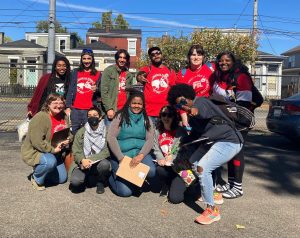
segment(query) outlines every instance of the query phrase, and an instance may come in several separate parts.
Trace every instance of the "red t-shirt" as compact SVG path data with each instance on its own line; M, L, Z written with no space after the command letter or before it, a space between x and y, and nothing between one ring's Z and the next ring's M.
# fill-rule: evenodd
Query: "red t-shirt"
M122 109L126 102L127 97L126 94L125 87L126 89L126 71L121 71L119 78L119 86L118 93L117 108L118 110Z
M77 89L75 99L73 104L73 108L80 109L90 109L93 105L92 101L93 93L91 87L95 85L100 75L100 72L97 72L96 75L91 75L90 72L83 71L81 72L78 71L77 76Z
M163 133L159 134L158 141L160 147L164 156L166 156L170 154L173 144L175 136L176 131L169 131L165 130Z
M207 97L209 96L213 78L212 77L213 71L205 64L203 64L200 69L193 71L189 68L183 70L185 70L184 76L182 72L183 69L178 72L176 84L178 84L182 83L187 84L193 87L195 91L196 95L196 97L203 97L201 96Z
M50 113L51 125L52 123L51 133L51 137L52 137L54 133L61 130L66 128L66 123L63 117L59 114L55 116L52 116Z
M145 85L144 90L146 109L148 116L155 116L155 117L159 116L160 109L167 104L167 100L166 100L169 88L175 84L176 76L175 72L172 69L172 73L166 66L159 67L159 68L152 65L150 66L141 67L140 71L143 71L147 73L147 78L148 82Z

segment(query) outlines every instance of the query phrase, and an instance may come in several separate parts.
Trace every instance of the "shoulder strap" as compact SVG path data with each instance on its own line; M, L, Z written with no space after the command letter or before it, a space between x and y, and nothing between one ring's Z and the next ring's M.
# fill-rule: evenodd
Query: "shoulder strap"
M186 73L186 68L183 68L181 71L182 76L184 77Z
M208 61L205 63L209 69L213 72L214 72L214 69L210 61Z

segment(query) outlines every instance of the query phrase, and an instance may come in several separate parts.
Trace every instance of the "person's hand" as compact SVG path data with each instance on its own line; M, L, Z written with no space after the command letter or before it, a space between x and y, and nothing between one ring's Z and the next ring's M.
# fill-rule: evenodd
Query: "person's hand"
M59 153L62 149L63 148L64 148L63 142L59 142L61 143L58 143L56 147L54 149L54 154Z
M190 111L190 116L197 116L199 112L197 108L193 107L192 107Z
M30 119L32 118L32 112L30 111L29 110L26 117Z
M166 160L164 159L159 159L161 160L157 160L157 162L159 166L165 166L166 162Z
M70 116L71 110L70 108L66 108L65 111L66 115L69 116Z
M87 169L89 169L92 165L92 160L88 159L82 159L81 162L81 166L80 167L82 170Z
M146 77L147 77L147 76L146 72L142 72L138 74L137 77L137 81L143 84L148 83L148 81Z
M115 115L115 113L113 109L111 109L107 111L107 116L109 120L112 120Z
M144 158L143 154L140 154L138 155L133 158L132 159L129 165L131 166L129 167L133 167L133 168L137 166L142 160Z

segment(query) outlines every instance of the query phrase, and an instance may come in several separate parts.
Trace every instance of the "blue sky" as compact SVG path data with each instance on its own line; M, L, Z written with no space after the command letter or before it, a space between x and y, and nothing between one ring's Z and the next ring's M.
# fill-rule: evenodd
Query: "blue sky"
M114 14L122 13L132 28L142 29L143 40L150 36L160 36L164 34L179 36L182 34L187 36L195 27L224 28L252 28L253 0L186 0L182 1L176 0L151 0L153 1L131 0L124 1L118 0L57 0L57 19L66 27L71 31L77 31L81 37L85 39L85 34L91 23L99 19L102 11L112 10ZM262 30L259 39L259 50L278 55L296 46L300 45L300 0L258 0L258 27ZM40 20L47 20L48 16L49 0L9 0L7 1L1 1L0 12L0 31L4 31L6 35L15 40L23 39L25 36L25 32L31 32L35 31L35 23Z

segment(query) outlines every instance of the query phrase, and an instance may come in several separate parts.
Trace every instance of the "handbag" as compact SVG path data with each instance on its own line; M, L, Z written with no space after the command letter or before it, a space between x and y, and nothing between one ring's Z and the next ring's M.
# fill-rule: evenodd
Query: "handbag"
M26 119L22 121L18 126L17 124L17 129L19 142L22 142L25 138L28 132L28 129L30 120L31 119L27 118Z

